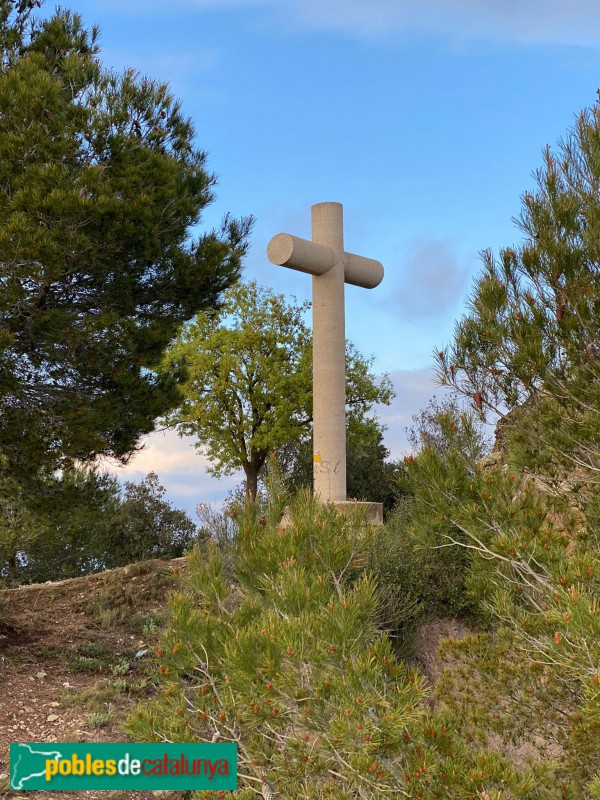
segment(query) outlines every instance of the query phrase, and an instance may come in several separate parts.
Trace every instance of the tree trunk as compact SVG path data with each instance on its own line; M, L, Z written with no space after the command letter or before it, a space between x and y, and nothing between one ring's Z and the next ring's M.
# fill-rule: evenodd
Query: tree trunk
M12 552L8 559L9 579L14 582L16 582L18 578L17 552Z
M256 498L258 485L258 477L260 468L256 462L250 462L243 465L246 479L246 498L253 503Z

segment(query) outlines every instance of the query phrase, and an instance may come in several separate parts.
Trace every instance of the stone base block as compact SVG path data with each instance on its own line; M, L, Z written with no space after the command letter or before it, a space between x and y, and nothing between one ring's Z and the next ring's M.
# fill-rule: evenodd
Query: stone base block
M342 513L351 513L358 508L366 511L367 521L374 526L379 526L383 525L383 504L379 503L371 502L339 501L331 501L331 503L336 509ZM282 530L287 529L291 523L289 512L287 508L278 527Z
M342 513L350 513L357 508L366 511L366 516L369 523L375 526L383 525L383 504L374 502L361 502L349 500L350 501L332 501L333 506Z

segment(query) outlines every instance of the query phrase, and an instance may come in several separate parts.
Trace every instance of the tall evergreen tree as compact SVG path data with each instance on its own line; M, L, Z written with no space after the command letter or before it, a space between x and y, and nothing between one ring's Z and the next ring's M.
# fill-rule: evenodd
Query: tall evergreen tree
M0 450L6 457L11 474L25 477L40 468L53 469L103 454L126 460L141 434L151 431L155 419L177 403L176 375L158 371L161 354L183 321L218 303L221 292L237 278L249 222L226 219L222 230L190 240L190 231L211 199L214 177L205 170L205 155L195 144L193 127L165 84L139 77L132 69L119 75L104 68L99 59L98 30L85 28L79 15L60 9L46 19L32 13L39 2L1 0L0 13L0 245Z
M452 345L435 356L441 381L467 396L483 416L490 411L500 415L518 406L523 408L507 421L512 432L513 456L542 466L547 474L555 469L580 467L596 474L600 471L600 453L597 444L589 444L600 428L600 200L597 192L600 181L600 105L581 113L576 124L556 152L545 150L543 167L536 173L537 189L524 194L518 225L526 237L518 246L503 248L497 258L489 251L483 253L484 270L469 301L469 311L457 325Z

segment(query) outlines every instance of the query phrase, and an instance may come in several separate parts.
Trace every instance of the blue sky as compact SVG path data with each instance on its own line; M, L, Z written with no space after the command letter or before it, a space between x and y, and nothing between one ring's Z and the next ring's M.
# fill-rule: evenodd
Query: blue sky
M310 204L335 200L345 205L346 249L380 260L387 270L384 282L374 291L347 287L347 334L363 354L376 356L376 370L391 372L398 395L392 407L380 413L388 428L386 440L395 458L407 448L403 428L437 389L431 380L431 351L448 341L472 280L479 270L479 251L511 244L521 237L511 218L519 213L519 196L533 185L532 173L541 163L541 149L564 135L580 109L595 102L600 79L600 5L589 0L526 0L246 0L128 0L72 0L68 5L89 23L99 23L104 64L117 68L130 67L169 83L196 127L198 144L208 152L208 166L219 177L215 201L205 214L204 226L216 226L226 212L257 217L244 276L305 300L310 294L309 278L269 264L265 250L270 237L282 231L310 238ZM218 483L204 475L205 463L184 440L158 434L130 464L123 477L137 480L152 469L158 472L174 502L191 510L199 500L219 500L238 478Z

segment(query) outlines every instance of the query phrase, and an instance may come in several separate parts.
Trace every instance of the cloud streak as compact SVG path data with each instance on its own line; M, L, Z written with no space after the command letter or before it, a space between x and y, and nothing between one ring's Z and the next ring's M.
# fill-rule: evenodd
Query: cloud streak
M366 35L385 36L399 32L429 34L461 40L507 40L522 43L546 43L599 44L600 6L590 0L576 0L568 4L561 0L509 0L502 2L495 0L298 0L292 4L300 20L318 27Z
M280 28L291 27L305 29L343 32L361 38L388 38L402 33L440 36L456 41L491 40L530 44L550 43L586 45L600 45L600 7L595 0L573 0L569 3L559 0L505 0L501 3L496 0L179 0L179 5L191 10L268 9Z

